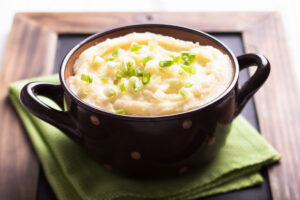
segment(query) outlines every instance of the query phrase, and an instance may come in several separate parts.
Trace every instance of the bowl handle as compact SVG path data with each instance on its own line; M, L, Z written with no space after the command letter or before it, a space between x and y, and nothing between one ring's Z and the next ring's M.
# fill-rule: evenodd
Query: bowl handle
M257 66L257 68L253 76L252 76L240 87L238 87L237 92L236 98L237 98L237 104L235 115L236 116L240 113L248 101L257 91L263 84L266 80L268 77L270 73L270 64L266 57L262 55L256 54L250 53L252 54L245 54L237 57L240 69L239 68L240 71L248 67L255 65Z
M24 106L26 108L33 114L43 120L51 124L60 129L68 136L76 142L81 143L80 133L76 127L76 122L73 121L68 111L67 112L61 111L54 109L47 105L38 98L37 95L41 95L47 97L52 100L56 103L63 109L64 103L63 98L64 92L61 85L58 83L34 82L32 82L25 85L22 89L20 94L20 98L21 102Z

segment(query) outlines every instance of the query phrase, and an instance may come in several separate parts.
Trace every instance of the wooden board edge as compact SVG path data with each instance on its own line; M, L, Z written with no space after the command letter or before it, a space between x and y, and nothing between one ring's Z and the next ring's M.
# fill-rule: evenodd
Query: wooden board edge
M3 58L2 69L0 79L0 130L0 158L1 162L0 167L0 199L35 199L37 191L39 168L39 163L35 153L30 144L29 146L30 141L8 98L8 85L17 80L51 73L54 65L55 50L57 41L57 33L40 26L36 23L29 20L22 16L17 14L14 19L10 34L6 46L5 53Z
M244 43L246 52L254 52L264 54L269 60L271 64L271 74L267 81L259 91L254 95L255 104L258 111L258 119L261 131L263 135L274 147L281 154L282 158L279 164L269 168L269 177L272 195L274 200L289 199L300 199L300 176L298 172L300 165L299 155L300 149L299 145L300 137L298 133L300 132L300 109L299 105L300 99L300 94L295 75L291 63L289 51L287 47L287 42L279 12L274 12L267 17L245 30L243 34ZM255 70L250 70L252 74Z
M81 33L89 34L112 28L131 24L152 23L160 23L175 24L180 25L183 21L185 26L205 31L228 32L238 32L242 31L247 27L258 22L259 21L264 18L272 12L188 12L190 13L184 12L52 12L44 13L38 12L36 13L18 13L18 14L38 23L47 28L61 34L64 33L76 33L83 34ZM183 13L185 15L184 20L182 17Z

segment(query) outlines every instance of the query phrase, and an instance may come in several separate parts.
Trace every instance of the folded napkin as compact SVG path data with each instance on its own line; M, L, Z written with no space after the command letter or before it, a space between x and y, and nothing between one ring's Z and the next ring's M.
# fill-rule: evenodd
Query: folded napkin
M215 159L198 169L182 175L168 178L154 179L137 179L118 175L103 168L86 155L79 146L74 143L56 128L30 114L20 103L19 98L19 94L22 87L27 83L31 81L39 81L58 82L58 75L50 76L21 81L13 83L9 86L9 96L21 119L27 131L45 172L46 176L58 199L65 200L76 200L82 199L86 200L115 199L189 199L194 199L206 196L230 191L251 186L264 181L258 172L261 167L267 165L280 159L279 155L264 139L244 118L240 116L235 119L233 123L232 129L228 137L226 144ZM42 99L53 107L58 107L54 103L45 98Z

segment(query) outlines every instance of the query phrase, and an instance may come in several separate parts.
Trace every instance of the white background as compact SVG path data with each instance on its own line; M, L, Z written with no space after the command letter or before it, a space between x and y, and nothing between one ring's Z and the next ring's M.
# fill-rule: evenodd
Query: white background
M13 17L16 12L38 12L61 11L132 11L136 12L143 11L220 11L280 11L284 23L286 35L288 38L288 43L295 73L297 74L299 86L300 86L300 67L294 64L300 62L297 60L300 56L300 0L46 0L0 0L0 63L2 63L3 55L5 48L7 38L12 23ZM0 66L1 69L2 64Z

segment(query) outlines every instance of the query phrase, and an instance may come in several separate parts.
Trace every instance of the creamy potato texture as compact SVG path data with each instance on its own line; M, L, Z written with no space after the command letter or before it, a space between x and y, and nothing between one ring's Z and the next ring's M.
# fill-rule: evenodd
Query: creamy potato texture
M233 76L233 68L229 57L217 49L210 46L203 46L198 43L180 40L170 37L147 32L145 33L133 33L123 36L117 38L109 39L87 49L81 53L74 65L74 74L68 78L70 89L81 99L85 102L101 109L111 112L121 114L143 116L154 116L172 114L189 110L200 106L212 100L225 91L230 84Z

